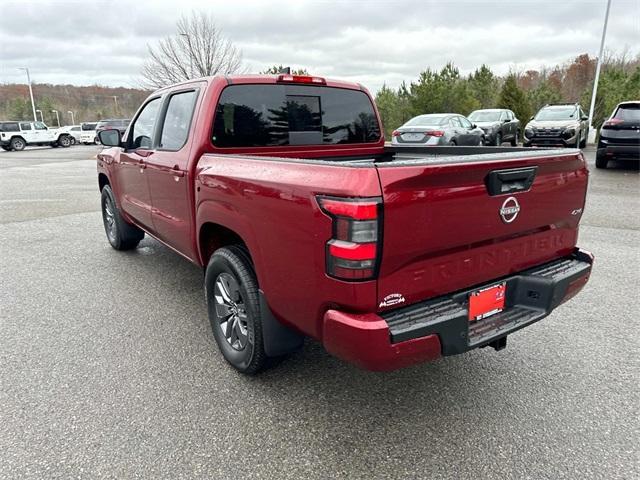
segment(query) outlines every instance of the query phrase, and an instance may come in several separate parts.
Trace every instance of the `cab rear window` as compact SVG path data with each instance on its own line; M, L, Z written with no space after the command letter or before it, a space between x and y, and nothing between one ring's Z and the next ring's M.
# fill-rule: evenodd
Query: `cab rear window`
M380 138L380 129L371 100L363 91L327 87L291 85L230 85L222 93L215 114L212 141L216 147L250 147L271 146L376 143Z

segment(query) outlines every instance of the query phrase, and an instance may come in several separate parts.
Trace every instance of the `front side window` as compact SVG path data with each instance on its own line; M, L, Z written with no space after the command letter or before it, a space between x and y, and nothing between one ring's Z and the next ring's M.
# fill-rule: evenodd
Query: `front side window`
M47 130L47 128L45 124L41 122L35 122L35 129L38 130Z
M471 122L464 117L458 117L459 120L462 126L469 129L473 128Z
M152 100L145 105L135 121L132 131L131 138L131 145L133 149L150 149L152 146L152 141L154 129L160 104L160 97L159 97Z
M25 131L26 130L32 130L31 124L29 123L21 123L20 126L21 130Z
M163 124L160 143L159 147L165 150L178 151L186 144L197 95L197 91L189 91L175 94L170 97Z
M341 88L300 85L230 85L222 92L215 115L212 141L216 147L247 147L368 143L377 142L380 138L380 129L372 102L364 92Z

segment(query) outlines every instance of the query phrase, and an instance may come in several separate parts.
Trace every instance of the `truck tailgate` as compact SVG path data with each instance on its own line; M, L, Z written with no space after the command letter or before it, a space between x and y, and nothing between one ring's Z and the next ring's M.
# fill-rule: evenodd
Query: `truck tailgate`
M377 164L384 205L383 247L378 286L378 305L381 310L408 304L481 284L569 254L573 251L577 240L579 221L583 211L588 179L588 171L582 154L574 149L566 152L535 152L454 157L449 160L436 158L432 160L418 159Z

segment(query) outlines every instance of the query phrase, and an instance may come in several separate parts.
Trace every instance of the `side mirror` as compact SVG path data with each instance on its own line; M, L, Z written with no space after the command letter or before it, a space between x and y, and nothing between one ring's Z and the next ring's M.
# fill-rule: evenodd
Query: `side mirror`
M581 117L581 120L585 121L588 120L588 116L584 115Z
M102 145L110 147L117 147L121 146L121 136L119 131L114 129L110 129L108 130L103 130L98 133L98 136Z
M507 118L503 120L503 123L508 123L511 121Z
M472 123L472 128L474 129L478 128L477 125L478 124Z

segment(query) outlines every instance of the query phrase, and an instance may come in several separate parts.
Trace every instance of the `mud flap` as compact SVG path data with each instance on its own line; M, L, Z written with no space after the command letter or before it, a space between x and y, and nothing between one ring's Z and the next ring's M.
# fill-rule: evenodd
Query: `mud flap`
M302 347L304 336L301 334L283 325L274 317L268 305L263 291L259 289L259 297L264 347L267 356L274 357L287 354L297 350Z

